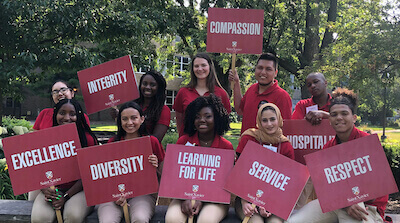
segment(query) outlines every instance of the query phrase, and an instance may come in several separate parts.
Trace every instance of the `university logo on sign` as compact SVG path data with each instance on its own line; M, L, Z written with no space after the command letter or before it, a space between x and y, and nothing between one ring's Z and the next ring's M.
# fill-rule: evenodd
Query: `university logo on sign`
M118 189L121 193L125 191L125 184L119 184L118 187Z
M49 180L53 178L53 172L52 171L48 171L44 174L46 174L46 178L50 179Z
M360 190L358 186L356 186L352 188L352 190L353 194L357 196L358 194L359 196Z
M114 94L110 94L109 97L110 101L113 101L114 99Z
M193 185L192 190L192 191L196 193L196 191L197 193L199 189L199 185Z
M257 190L256 196L259 198L263 195L264 192L261 190Z

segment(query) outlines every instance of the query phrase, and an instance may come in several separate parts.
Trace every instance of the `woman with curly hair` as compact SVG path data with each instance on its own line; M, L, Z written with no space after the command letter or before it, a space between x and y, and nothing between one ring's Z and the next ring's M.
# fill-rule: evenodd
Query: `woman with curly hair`
M176 113L176 118L177 128L180 136L184 135L184 119L186 112L187 107L192 101L201 96L206 96L212 93L219 97L228 113L228 115L231 111L231 108L229 98L227 93L222 87L217 78L213 62L209 55L206 53L197 53L192 60L190 74L191 79L188 85L184 87L179 90L174 102L173 108Z
M348 207L325 213L322 212L318 199L311 201L288 219L288 223L317 222L331 223L336 222L342 223L353 222L384 222L384 213L388 199L388 195L364 202L366 209L356 204L354 204ZM358 101L357 95L351 90L344 88L338 88L333 92L329 112L330 116L329 118L331 125L336 132L336 136L325 144L323 148L324 149L359 138L370 135L358 129L354 125L357 119L356 113Z
M178 139L177 144L199 146L233 150L232 144L221 136L229 129L229 116L220 99L213 94L208 95L210 96L203 97L199 97L187 106L185 121L185 126L184 130L185 134ZM197 215L197 222L218 223L225 217L228 211L229 205L206 202L196 200L193 207L190 200L183 200L173 199L168 208L165 219L167 223L186 222L187 218Z

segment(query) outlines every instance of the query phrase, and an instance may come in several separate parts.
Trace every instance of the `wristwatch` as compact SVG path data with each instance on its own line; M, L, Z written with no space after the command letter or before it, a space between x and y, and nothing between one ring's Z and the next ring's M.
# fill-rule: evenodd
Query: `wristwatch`
M66 201L70 199L70 197L68 193L66 192L63 196L64 200Z

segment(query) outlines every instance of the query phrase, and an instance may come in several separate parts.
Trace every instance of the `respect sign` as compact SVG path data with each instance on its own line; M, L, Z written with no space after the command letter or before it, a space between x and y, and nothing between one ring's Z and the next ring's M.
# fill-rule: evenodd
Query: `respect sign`
M78 71L78 76L88 115L122 103L138 98L139 96L132 64L131 57L128 55L81 71Z
M284 135L288 138L291 143L293 147L295 156L295 160L305 165L304 155L315 152L321 150L326 143L330 140L335 137L336 133L334 129L331 126L328 119L323 119L319 125L312 125L309 121L302 119L304 120L284 120L284 124L282 130Z
M214 8L209 8L208 11L207 34L207 51L210 52L226 53L241 54L261 54L262 52L263 33L264 15L264 11L260 9L236 9Z
M397 187L383 149L376 134L374 134L346 142L326 149L318 152L306 155L305 158L323 213L352 205L361 202L374 199L378 197L397 192Z
M158 189L158 181L155 167L149 163L148 158L152 153L150 138L151 137L148 136L139 138L109 143L103 145L86 148L78 151L78 160L82 181L84 187L87 204L89 206L117 200L122 196L128 198L148 194L156 193Z
M7 163L14 193L16 195L39 189L70 182L80 178L76 157L77 151L81 146L75 123L71 123L17 136L9 137L3 139L3 148Z
M224 189L258 206L263 207L270 212L284 219L288 218L294 207L309 177L307 167L287 157L272 151L252 141L248 141L243 151L227 179Z
M204 147L169 144L167 147L159 193L159 197L165 197L181 199L189 199L228 204L230 203L230 194L223 189L226 178L234 163L234 150L219 149Z

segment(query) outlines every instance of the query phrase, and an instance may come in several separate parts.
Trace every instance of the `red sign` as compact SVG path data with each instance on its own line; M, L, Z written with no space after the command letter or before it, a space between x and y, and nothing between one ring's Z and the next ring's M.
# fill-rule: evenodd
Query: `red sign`
M248 141L242 153L228 177L224 189L258 206L263 207L270 212L286 220L291 213L309 177L307 167L287 157L272 151L252 141Z
M167 147L159 193L159 197L165 197L181 199L191 199L219 203L230 204L230 193L226 192L223 188L226 178L234 163L234 150L219 149L204 147L179 145L169 144Z
M88 115L122 103L138 98L139 94L137 87L134 73L130 56L129 55L77 72Z
M76 180L80 178L76 155L77 157L77 151L81 146L75 123L53 127L26 134L5 138L3 140L3 147L8 167L14 194L16 195L39 189L62 184Z
M389 194L397 192L397 187L383 149L376 134L374 134L331 147L327 149L304 156L307 163L319 202L324 213L365 201Z
M127 198L148 194L156 193L158 189L158 183L156 169L147 159L153 153L149 136L128 140L124 140L103 145L85 148L78 151L78 159L80 171L85 193L87 204L88 206L118 200L123 194Z
M305 165L304 155L315 152L321 150L326 143L330 140L335 137L336 132L331 126L328 119L323 119L319 125L312 125L309 121L302 119L304 120L284 120L284 124L282 129L284 134L290 141L294 149L295 156L295 160Z
M207 51L210 52L244 54L262 54L264 19L264 11L260 9L236 9L214 8L209 8L208 11L207 36Z

